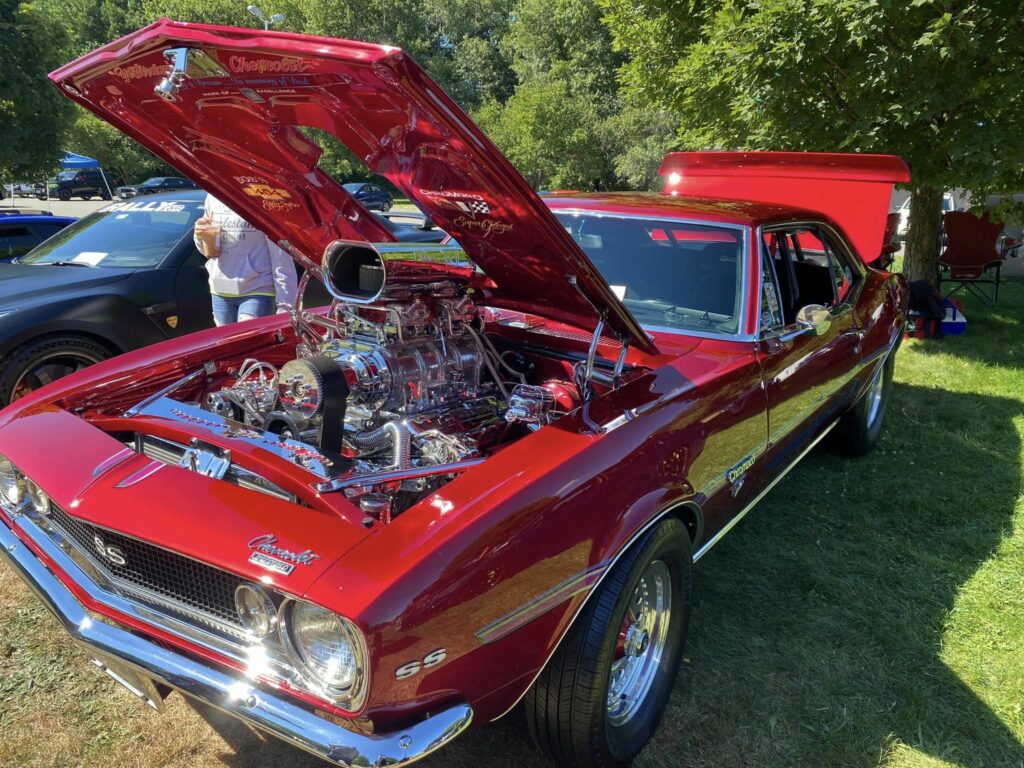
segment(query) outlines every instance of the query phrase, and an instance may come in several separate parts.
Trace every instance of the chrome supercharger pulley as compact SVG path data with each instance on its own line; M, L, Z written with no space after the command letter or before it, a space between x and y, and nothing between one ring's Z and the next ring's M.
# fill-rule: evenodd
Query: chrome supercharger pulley
M335 359L323 355L290 360L281 367L278 386L280 408L298 421L304 423L319 423L319 444L322 449L338 453L341 449L344 421L349 393L349 388L344 371Z

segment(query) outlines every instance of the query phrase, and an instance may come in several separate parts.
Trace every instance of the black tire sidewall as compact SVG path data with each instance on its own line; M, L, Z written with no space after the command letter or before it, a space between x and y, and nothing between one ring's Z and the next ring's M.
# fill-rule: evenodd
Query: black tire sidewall
M625 578L620 584L610 583L605 586L598 600L614 600L611 625L605 626L591 626L590 631L601 636L596 663L600 675L601 705L596 717L600 717L603 740L612 761L623 764L630 762L648 741L659 723L670 695L683 652L689 618L692 587L692 559L689 536L684 525L674 518L660 522L638 547ZM672 613L665 650L654 680L640 709L624 724L616 727L608 723L604 705L610 680L610 669L619 632L632 596L648 564L659 559L668 566L672 588Z
M93 364L110 357L112 352L95 341L84 337L72 335L61 335L29 342L11 353L0 365L0 408L10 403L14 387L24 372L29 370L45 357L61 351L73 352L78 355L94 357Z

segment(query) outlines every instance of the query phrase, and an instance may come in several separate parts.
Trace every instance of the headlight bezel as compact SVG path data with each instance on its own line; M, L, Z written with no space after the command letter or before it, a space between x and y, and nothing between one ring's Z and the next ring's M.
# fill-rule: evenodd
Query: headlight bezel
M333 705L349 712L358 712L365 702L369 687L369 657L365 638L361 630L352 621L329 609L314 603L287 597L277 611L277 632L279 641L290 663L301 676L306 687L327 700ZM339 622L345 640L351 648L354 661L355 679L351 685L342 687L329 684L318 670L308 662L293 635L295 625L294 612L299 606L324 612Z
M25 503L27 496L27 486L28 480L24 473L8 458L0 453L0 498L11 508L15 510L20 509ZM13 496L8 486L9 478L13 487L17 492L17 496Z

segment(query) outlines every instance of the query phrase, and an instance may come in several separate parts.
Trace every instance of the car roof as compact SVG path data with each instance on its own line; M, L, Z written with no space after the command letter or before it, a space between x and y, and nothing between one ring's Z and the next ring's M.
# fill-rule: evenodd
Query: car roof
M189 202L204 201L206 197L206 191L201 189L183 189L174 191L143 196L139 198L133 197L123 201L112 203L116 205L125 204L133 204L144 205L152 202L167 201Z
M73 217L58 216L45 213L7 213L0 209L0 225L7 224L55 223L66 224L74 223L77 219Z
M701 220L748 226L753 226L797 219L822 220L828 218L820 213L796 207L776 204L666 195L654 192L604 192L600 193L554 192L543 196L544 201L555 211L586 210L656 218L664 217Z

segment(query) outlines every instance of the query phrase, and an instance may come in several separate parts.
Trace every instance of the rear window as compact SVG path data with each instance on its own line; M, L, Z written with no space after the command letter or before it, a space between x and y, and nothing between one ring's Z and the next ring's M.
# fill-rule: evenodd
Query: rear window
M557 217L640 324L651 330L693 331L725 335L735 334L739 331L743 235L742 230L694 223L601 214L556 212Z
M161 201L157 202L122 202L109 205L65 229L19 260L23 263L75 262L97 267L146 268L158 266L178 242L185 236L191 237L193 224L203 214L203 201Z

